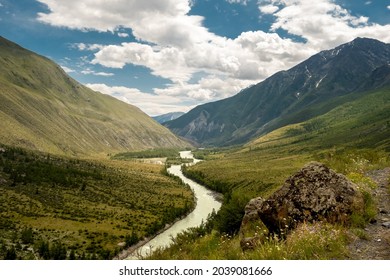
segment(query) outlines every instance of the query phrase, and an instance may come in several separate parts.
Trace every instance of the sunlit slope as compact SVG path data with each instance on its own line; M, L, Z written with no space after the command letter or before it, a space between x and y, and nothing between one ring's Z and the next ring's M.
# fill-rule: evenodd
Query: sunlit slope
M0 143L19 146L61 154L92 154L136 150L158 147L182 147L188 145L136 107L129 105L109 96L88 89L71 78L57 65L48 59L24 49L19 46L0 37Z
M371 148L378 148L390 151L390 86L385 88L368 93L364 95L356 100L351 100L340 106L323 115L302 123L287 126L274 131L247 144L247 147L254 148L262 148L282 146L289 146L303 147L307 150L314 151L336 147Z

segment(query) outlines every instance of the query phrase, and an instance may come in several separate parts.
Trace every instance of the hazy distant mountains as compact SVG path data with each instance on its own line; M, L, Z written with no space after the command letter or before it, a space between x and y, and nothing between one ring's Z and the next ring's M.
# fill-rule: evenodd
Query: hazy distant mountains
M118 151L140 150L159 147L182 147L188 145L164 127L160 125L136 107L129 105L107 95L95 92L83 86L71 78L57 65L48 59L31 52L1 37L0 39L0 143L61 154L105 154Z
M174 120L185 114L184 112L171 112L173 113L169 113L153 117L153 119L154 119L161 124L166 122Z
M352 98L343 98L343 97L365 91L380 88L390 84L390 45L376 40L364 38L358 38L353 41L331 50L321 52L287 71L279 72L260 83L242 91L235 96L219 101L199 106L175 120L170 121L164 124L177 134L203 145L229 145L245 143L252 138L286 125L304 121L323 114Z

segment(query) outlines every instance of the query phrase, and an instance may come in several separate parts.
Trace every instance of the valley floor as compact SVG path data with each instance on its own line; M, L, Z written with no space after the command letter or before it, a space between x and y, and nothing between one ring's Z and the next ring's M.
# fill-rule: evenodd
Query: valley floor
M378 214L375 220L364 229L365 234L363 238L358 238L351 243L349 247L352 259L371 260L390 260L390 194L389 189L390 167L380 170L371 171L367 175L377 183L378 187L374 190L373 195L376 200L378 209Z

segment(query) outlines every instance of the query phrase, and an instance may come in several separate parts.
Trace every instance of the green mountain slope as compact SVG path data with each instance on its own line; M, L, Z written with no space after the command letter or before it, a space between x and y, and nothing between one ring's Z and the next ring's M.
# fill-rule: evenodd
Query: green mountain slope
M24 147L60 154L104 154L120 151L128 151L159 147L182 147L188 144L181 140L136 107L129 105L109 96L88 89L71 78L57 65L48 59L31 52L1 37L0 39L0 143Z
M320 116L298 124L289 125L274 131L245 145L252 148L265 148L271 146L293 145L304 146L307 150L318 151L334 147L373 148L379 148L390 151L390 87L383 87L385 88L364 94L355 100L345 101L343 105L339 106L325 114ZM353 94L352 98L357 97Z

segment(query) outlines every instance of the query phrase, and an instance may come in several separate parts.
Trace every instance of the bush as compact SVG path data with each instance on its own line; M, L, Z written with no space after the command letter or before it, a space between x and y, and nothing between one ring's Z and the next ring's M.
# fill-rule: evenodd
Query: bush
M51 258L55 260L65 260L67 256L67 251L65 246L60 242L55 242L51 248L50 253L51 251Z
M13 245L12 247L6 250L6 253L4 259L7 260L16 260L17 256L15 247Z
M244 209L247 203L248 202L234 196L229 199L229 197L227 194L227 202L223 204L221 208L217 214L215 222L216 228L220 233L225 233L231 235L235 234L239 231L243 217L245 213Z
M24 245L25 244L32 244L34 240L33 231L31 228L26 228L28 229L23 229L21 235L21 239Z

